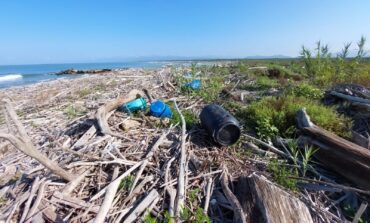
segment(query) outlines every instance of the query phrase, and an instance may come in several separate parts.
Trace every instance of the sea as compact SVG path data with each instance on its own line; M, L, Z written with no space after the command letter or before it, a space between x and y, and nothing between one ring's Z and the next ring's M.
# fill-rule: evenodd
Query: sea
M58 64L48 64L26 65L0 65L0 88L7 88L17 86L21 86L63 78L76 78L82 75L55 75L55 73L64 70L72 68L75 69L102 69L106 68L110 69L127 68L159 68L168 65L172 64L172 62L160 61L142 61L140 62L100 63L80 63Z

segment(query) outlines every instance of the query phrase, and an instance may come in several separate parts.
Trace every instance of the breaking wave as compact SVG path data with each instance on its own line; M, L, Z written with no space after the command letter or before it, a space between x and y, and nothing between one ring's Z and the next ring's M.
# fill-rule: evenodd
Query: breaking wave
M19 79L21 79L24 77L20 74L9 74L11 75L0 76L0 82L11 81Z

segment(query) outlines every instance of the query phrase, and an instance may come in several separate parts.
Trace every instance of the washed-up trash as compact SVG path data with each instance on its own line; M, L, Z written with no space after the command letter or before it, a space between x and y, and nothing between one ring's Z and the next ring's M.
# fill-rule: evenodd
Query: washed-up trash
M193 78L192 72L186 72L183 76L186 78Z
M172 112L169 106L162 101L158 100L154 102L153 102L150 107L150 114L155 117L166 118L172 118Z
M186 87L190 88L194 90L197 90L201 88L201 80L194 80L184 85L184 87Z
M146 108L147 104L146 100L142 97L141 97L134 100L124 104L121 106L121 110L129 113L132 112L140 110L144 110Z
M204 107L200 114L201 124L218 144L225 146L231 145L238 141L241 133L239 122L228 112L220 106L215 104L211 104Z

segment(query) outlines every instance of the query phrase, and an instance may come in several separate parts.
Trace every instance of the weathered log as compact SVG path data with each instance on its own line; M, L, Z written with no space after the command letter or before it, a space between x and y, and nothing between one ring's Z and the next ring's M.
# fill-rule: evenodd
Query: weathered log
M244 212L246 213L249 222L280 223L294 223L298 222L313 223L309 210L306 205L297 198L276 186L271 182L262 176L259 176L254 173L249 176L244 176L240 177L236 186L236 194L240 202Z
M364 103L365 104L370 104L370 99L360 98L361 97L352 96L341 93L335 91L331 91L330 94L333 96L338 97L345 100L352 102Z
M309 117L303 108L297 112L297 118L298 126L303 133L308 136L300 137L300 142L305 144L314 146L320 148L314 155L321 163L359 186L363 188L370 188L370 178L365 176L370 176L370 151L358 145L344 139L315 125L309 121ZM303 123L311 123L307 125Z

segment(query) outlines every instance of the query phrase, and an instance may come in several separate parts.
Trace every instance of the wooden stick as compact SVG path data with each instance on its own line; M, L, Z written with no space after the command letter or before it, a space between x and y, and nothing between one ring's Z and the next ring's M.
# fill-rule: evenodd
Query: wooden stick
M362 215L366 209L368 205L368 203L366 202L362 202L361 206L360 207L356 213L354 218L353 219L352 223L358 223Z
M174 216L174 207L176 194L176 190L170 185L166 185L165 188L170 197L170 201L168 209L169 214L172 219ZM167 164L165 174L165 184L169 182L169 175L171 164L175 159L175 156L171 158Z
M94 223L101 223L105 222L105 218L109 211L111 207L112 203L117 191L120 184L120 181L116 181L113 183L111 183L107 189L107 191L105 197L97 215L96 216L95 220L94 218ZM113 175L112 179L113 179L117 178L119 170L119 167L115 167Z
M71 181L63 188L62 193L67 194L73 193L72 192L78 185L79 184L81 183L90 172L91 169L87 169L86 171L82 173L72 181Z
M29 211L30 206L33 199L39 187L40 181L39 177L36 177L36 178L33 183L30 192L30 194L26 203L25 204L21 218L19 222L23 223L26 218Z
M151 148L145 158L144 161L141 166L138 172L137 173L131 188L129 194L130 195L134 189L144 170L148 163L150 158L152 157L154 153L157 149L162 143L164 139L165 139L169 132L169 130L164 132L163 133L153 146Z
M32 218L36 211L44 195L45 187L48 183L50 181L45 181L47 182L43 182L40 184L40 188L38 189L38 193L35 201L33 205L29 211L26 218L25 222L27 223L31 222Z
M348 186L346 186L330 182L327 182L313 179L298 177L292 176L288 176L288 178L296 179L299 180L303 181L316 183L326 185L331 186L335 188L341 189L345 191L350 191L359 193L363 194L370 195L370 191L368 190L364 190Z
M159 198L159 193L156 191L158 190L153 189L141 202L141 203L137 205L131 213L123 222L124 223L129 223L133 222L141 216L141 215L145 210L150 211L148 207L157 199Z
M246 134L243 134L243 136L247 137L247 138L260 144L264 146L270 150L271 152L275 153L284 157L288 157L289 156L275 147L266 143L265 142L254 137Z
M185 184L186 154L186 123L184 118L180 110L177 105L175 98L173 101L176 109L180 116L182 125L181 146L180 156L179 171L176 200L175 211L175 217L179 220L181 211L184 206L185 200L185 190L186 186Z
M206 216L208 212L208 210L211 194L211 190L213 185L213 180L211 176L210 178L208 178L207 186L206 191L206 195L204 207L203 212Z
M121 180L127 176L136 169L144 162L142 161L140 162L139 162L133 166L120 176L118 177L107 186L105 187L96 194L89 200L92 201L93 201L97 199L103 195L106 191L108 187L112 184L116 184L117 182L121 182Z
M228 183L228 171L225 165L223 168L223 171L224 169L221 180L221 185L224 193L229 202L233 208L234 212L234 222L237 222L246 223L246 217L240 203L236 197L233 193L229 188Z

